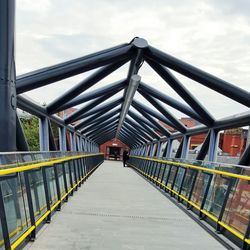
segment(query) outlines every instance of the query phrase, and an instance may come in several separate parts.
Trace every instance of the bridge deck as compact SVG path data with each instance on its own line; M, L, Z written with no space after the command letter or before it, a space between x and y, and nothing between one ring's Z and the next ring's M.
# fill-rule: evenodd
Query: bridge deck
M106 249L110 250L133 249L137 250L168 249L225 249L222 245L213 238L183 212L132 170L128 168L123 168L120 162L105 161L83 186L70 199L69 203L64 205L61 212L57 212L52 218L51 224L44 226L40 231L35 242L28 245L26 249L68 249Z

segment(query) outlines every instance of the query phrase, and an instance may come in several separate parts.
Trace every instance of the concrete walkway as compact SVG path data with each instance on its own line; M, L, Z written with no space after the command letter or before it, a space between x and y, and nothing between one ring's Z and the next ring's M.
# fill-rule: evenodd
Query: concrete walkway
M28 245L25 249L37 249L41 250L58 249L76 249L97 250L102 249L113 250L145 250L188 249L192 250L209 249L224 249L224 247L213 238L183 212L153 187L131 169L122 167L122 163L111 161L105 161L86 182L62 208L62 212L57 212L52 218L51 224L44 226L40 231L35 242Z

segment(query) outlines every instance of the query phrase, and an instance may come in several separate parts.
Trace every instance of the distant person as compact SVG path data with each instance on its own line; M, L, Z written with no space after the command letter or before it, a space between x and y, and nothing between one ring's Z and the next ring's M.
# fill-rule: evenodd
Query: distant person
M116 161L117 160L118 154L116 150L114 153L114 157Z
M128 151L124 151L123 154L123 165L125 168L126 164L126 163L129 158Z

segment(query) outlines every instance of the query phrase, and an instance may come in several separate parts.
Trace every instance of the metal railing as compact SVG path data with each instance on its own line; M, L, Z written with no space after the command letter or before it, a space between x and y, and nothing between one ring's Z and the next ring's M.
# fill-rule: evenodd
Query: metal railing
M97 154L74 152L42 152L32 153L29 152L25 153L6 153L0 154L0 247L3 249L15 249L23 244L28 240L34 240L36 236L36 232L45 222L49 223L52 215L56 210L60 210L63 202L68 200L69 195L73 195L73 193L91 174L103 161L103 154Z
M237 166L217 165L213 163L196 162L196 165L186 163L185 161L177 161L143 157L137 156L130 156L128 164L170 195L186 206L186 208L197 214L199 218L206 221L215 228L217 233L222 233L237 245L244 249L248 249L250 242L250 187L250 167Z

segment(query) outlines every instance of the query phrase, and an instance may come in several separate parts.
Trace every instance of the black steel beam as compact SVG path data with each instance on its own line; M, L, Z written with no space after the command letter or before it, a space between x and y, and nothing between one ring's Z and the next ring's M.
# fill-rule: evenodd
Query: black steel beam
M215 120L212 116L206 109L192 94L167 68L165 68L161 65L151 60L147 60L148 64L163 78L165 82L181 96L190 106L202 119L203 121L202 123L206 124L207 126L211 126L213 125Z
M137 138L138 138L145 143L149 142L148 141L141 133L139 130L139 132L131 126L125 122L123 127L122 127L126 132L127 130L128 134L132 134Z
M118 137L118 139L119 139L124 143L130 147L133 146L137 145L135 141L134 140L130 140L126 135L121 132Z
M143 124L148 127L152 129L152 132L153 130L156 135L157 135L158 128L152 123L147 119L144 118L144 116L138 115L132 111L130 109L128 113L135 121L136 119L138 123Z
M184 125L177 119L167 110L160 104L157 100L146 93L140 90L139 89L140 94L147 100L163 115L171 122L175 129L183 133L187 132L186 131L186 129Z
M121 80L119 81L108 85L97 89L90 92L76 97L70 101L61 106L60 108L55 111L56 112L58 112L83 103L94 99L109 93L115 91L119 92L120 90L124 89L127 84L127 80L125 79L126 80Z
M146 59L150 59L165 66L198 82L203 85L240 103L250 108L250 96L249 92L242 89L217 77L214 76L191 65L184 62L161 51L153 47L149 46L147 50L144 52L144 56Z
M126 117L125 120L126 122L138 131L140 131L140 133L144 135L145 138L151 141L154 139L156 139L150 136L152 135L149 135L147 130L146 130L136 122L135 122L131 119L128 117Z
M92 54L76 59L66 62L49 67L48 67L28 73L17 77L17 92L18 94L29 91L33 89L41 87L49 84L90 70L112 63L118 60L128 60L131 56L134 50L132 44L126 44L121 46L120 46L109 49Z
M96 141L96 143L98 143L100 145L110 140L110 138L111 140L115 132L115 130L114 130L110 132L103 137L98 138Z
M250 164L250 144L248 144L238 163L238 165L242 165L249 166Z
M128 136L126 137L130 139L129 140L133 141L138 144L142 144L147 143L147 141L143 139L142 141L141 137L140 139L137 134L134 134L134 132L130 131L125 127L123 126L121 130L121 133L119 134L122 134L126 136Z
M72 132L76 132L77 135L81 135L79 131L75 130L75 128L71 125L65 125L64 120L59 117L55 115L49 115L44 107L41 106L28 99L21 95L18 95L17 98L17 107L27 112L40 118L47 118L51 121L53 122L60 127L66 126L67 130ZM89 141L89 138L85 138L88 139Z
M138 115L134 115L131 111L127 113L129 114L128 115L136 121L136 122L141 128L142 129L152 137L156 139L160 139L160 136L152 129L140 120L137 116Z
M119 118L119 114L117 114L112 117L108 119L102 120L104 121L94 123L90 125L82 130L81 129L81 133L86 135L86 136L90 133L95 130L103 127L107 124L109 124L115 120L117 120Z
M161 121L167 124L169 124L169 122L165 117L158 113L152 110L146 106L134 100L132 103L132 105L137 111L141 113L144 117L145 118L155 125L161 133L166 136L170 136L171 134L167 129L163 127L160 123L152 118L151 115L155 117ZM171 125L173 126L172 123Z
M118 97L120 98L115 98L114 100L106 102L106 103L99 105L98 106L83 114L78 118L81 119L91 116L89 115L91 115L99 113L104 113L108 111L109 111L115 107L119 106L122 103L123 99L122 97Z
M101 145L115 137L115 130L114 130L110 132L107 136L102 138L98 140L98 144L100 144Z
M126 60L121 60L123 61L116 62L101 68L85 79L79 83L59 97L47 105L47 110L49 114L51 114L57 112L60 108L63 105L91 87L111 73L120 67L125 63L128 61Z
M206 156L209 149L210 135L210 131L209 131L204 141L203 142L203 143L199 152L196 158L196 160L204 160Z
M100 123L106 120L120 112L121 108L118 107L106 113L100 112L96 113L98 114L93 115L85 120L76 125L75 128L76 129L78 130L82 128L92 124L95 123L100 122Z
M189 116L198 121L202 123L204 123L204 122L200 116L196 113L188 106L179 102L173 98L164 94L161 92L151 87L144 83L141 83L139 87L139 89L143 90L143 91L152 96L163 102L172 107Z
M99 138L103 137L111 131L115 130L117 126L117 124L112 125L114 126L109 127L108 126L105 130L101 131L93 136L91 137L94 141L98 138Z
M88 135L90 138L94 136L96 136L94 135L104 131L109 128L115 125L117 125L117 119L111 122L112 123L107 124L104 126L100 128L98 128L88 133Z
M96 106L105 101L115 94L114 91L113 93L109 93L105 95L95 99L83 107L79 109L64 119L65 123L68 124L76 121L80 119L79 117L86 112L87 112L92 109Z
M129 140L120 133L118 137L119 141L120 140L126 145L130 148L134 147L137 145L135 144L130 140Z

